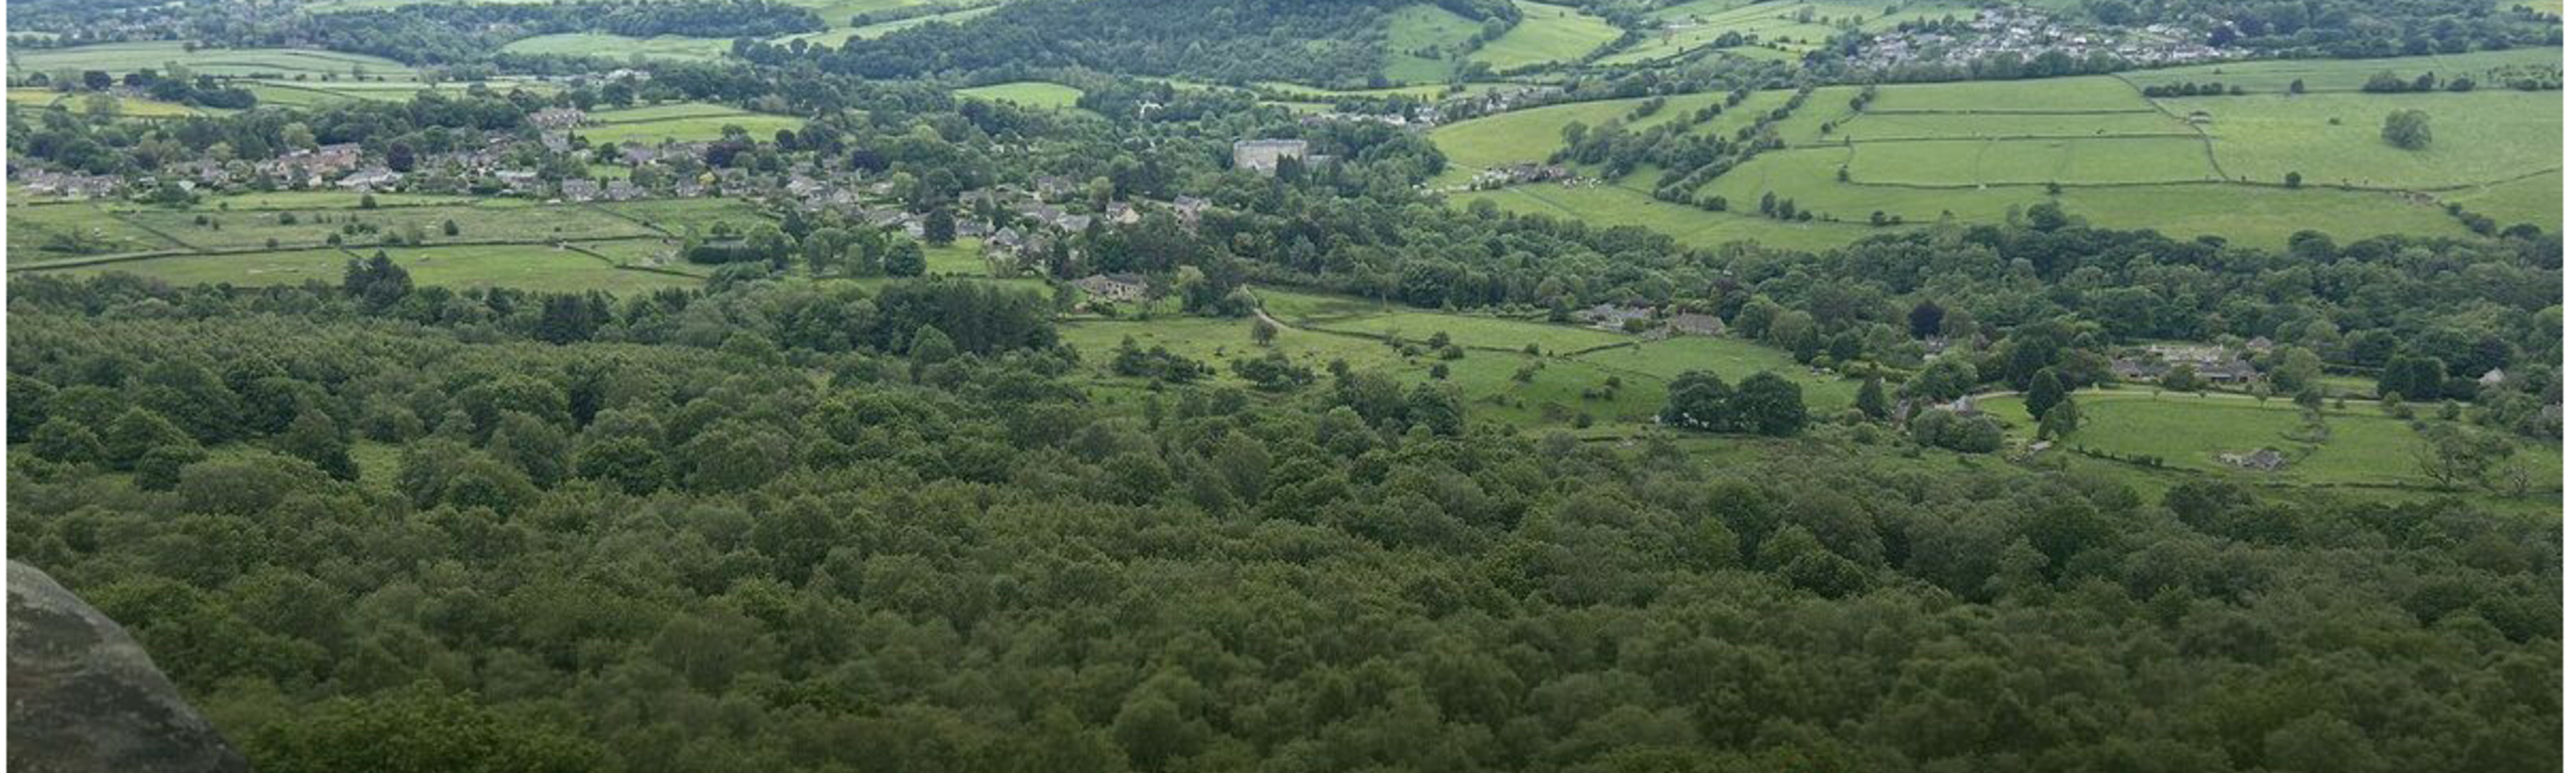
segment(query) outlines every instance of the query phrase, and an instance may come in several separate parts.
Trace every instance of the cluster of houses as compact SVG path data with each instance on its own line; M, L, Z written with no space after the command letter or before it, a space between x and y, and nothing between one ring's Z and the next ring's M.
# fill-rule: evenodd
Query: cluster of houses
M111 197L123 188L123 179L110 175L94 175L38 170L18 171L18 166L12 165L14 179L25 191L39 195L86 199Z
M2261 373L2242 356L2222 346L2198 344L2156 344L2143 347L2136 353L2115 358L2110 365L2111 374L2123 380L2148 381L2159 379L2177 366L2186 366L2199 378L2215 384L2247 384L2259 379ZM2257 355L2270 352L2275 345L2268 338L2258 337L2245 342L2243 352Z
M1723 320L1713 315L1670 309L1668 314L1659 314L1658 308L1643 306L1627 306L1602 303L1575 313L1577 318L1596 328L1622 332L1641 332L1654 339L1675 335L1724 336L1727 329Z
M2075 24L2020 6L2000 5L1979 10L1974 19L1956 25L1915 25L1877 35L1852 55L1853 63L1862 67L1887 68L1933 64L1967 67L2001 53L2028 57L2055 50L2081 61L2097 55L2116 57L2134 66L2183 64L2231 58L2234 54L2207 44L2204 32L2183 24L2160 23L2138 28L2113 28Z
M1558 164L1517 163L1509 165L1489 168L1479 171L1470 182L1472 189L1487 190L1514 185L1543 182L1562 182L1571 184L1579 178L1569 167Z

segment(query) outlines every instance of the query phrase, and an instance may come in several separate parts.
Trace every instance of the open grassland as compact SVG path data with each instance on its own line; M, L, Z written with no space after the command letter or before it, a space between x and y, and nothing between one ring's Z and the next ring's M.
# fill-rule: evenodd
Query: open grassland
M2473 236L2435 202L2455 202L2507 224L2559 220L2560 94L2483 87L2469 93L2367 94L2352 92L2149 99L2120 77L2095 76L2045 80L1889 85L1860 113L1849 109L1854 87L1820 88L1797 113L1775 125L1788 148L1767 152L1707 183L1697 194L1726 198L1732 211L1719 213L1650 201L1651 176L1580 187L1541 185L1458 195L1460 204L1485 199L1516 212L1549 212L1599 223L1643 225L1699 246L1748 238L1790 248L1832 246L1869 233L1873 213L1911 225L1948 219L1968 223L2004 222L2011 212L2052 200L2096 226L2155 229L2177 237L2210 236L2275 247L2299 230L2316 229L2345 240L2396 232ZM1543 107L1453 124L1431 134L1454 163L1434 184L1455 185L1487 165L1543 159L1562 145L1562 126L1577 119L1594 126L1619 117L1631 101ZM2382 69L2444 66L2477 71L2534 59L2526 51L2331 64L2324 71L2364 76ZM2434 115L2434 146L2416 152L2397 149L2378 137L2382 117L2396 109L2422 109ZM1792 225L1757 217L1757 203L1766 195L1792 201L1817 222ZM2321 71L2268 62L2216 66L2240 77L2276 79ZM2303 188L2285 186L2288 172L2301 174Z
M1444 125L1431 131L1429 137L1448 159L1448 168L1432 182L1436 185L1463 183L1483 169L1516 163L1544 161L1564 144L1563 128L1573 122L1595 128L1614 121L1625 121L1647 99L1624 99L1567 103L1502 113ZM1730 134L1787 101L1789 93L1784 90L1752 93L1745 101L1693 129L1696 134ZM1669 97L1665 106L1652 115L1627 123L1633 129L1644 129L1687 118L1704 107L1723 102L1725 94L1712 92Z
M2376 59L2307 59L2212 63L2122 73L2116 76L2140 87L2184 83L2215 83L2242 88L2252 94L2287 94L2293 81L2302 81L2309 93L2358 91L2373 74L2387 70L2410 78L2429 71L2444 81L2463 75L2483 80L2493 71L2503 68L2557 65L2563 61L2563 49L2552 47ZM2490 87L2498 84L2484 82L2481 86Z
M642 38L596 33L566 33L535 36L512 41L501 49L505 54L587 56L626 61L638 58L677 61L711 61L728 56L731 51L731 40L670 35Z
M1468 57L1469 61L1486 63L1498 71L1506 72L1519 68L1546 64L1578 61L1599 47L1618 38L1621 30L1603 20L1569 7L1519 0L1514 0L1523 17L1506 34L1479 47Z
M2323 411L2327 432L2321 443L2306 431L2300 409L2286 400L2260 402L2243 396L2162 394L2133 390L2079 392L2076 397L2086 422L2070 439L2070 445L2123 457L2148 456L2161 458L2166 467L2203 473L2217 473L2253 481L2309 485L2424 486L2432 483L2416 465L2417 433L2404 421L2388 417L2367 403ZM2561 451L2552 445L2524 441L2509 463L2529 467L2545 488L2555 490L2563 462ZM2274 473L2247 470L2222 463L2218 454L2251 452L2266 447L2278 449L2292 461ZM1979 406L2026 437L2033 424L2019 398L2006 397L1980 401Z
M367 82L345 81L332 82L263 80L239 82L241 86L253 92L261 104L294 107L316 107L324 104L357 100L378 101L407 101L423 91L434 91L450 96L463 95L478 85L500 94L523 90L542 95L549 95L561 90L556 84L535 81L503 80L472 82L442 82L434 85L410 81Z
M1454 52L1474 44L1481 32L1482 24L1450 11L1424 2L1397 8L1386 16L1388 60L1383 69L1386 79L1401 83L1435 83L1447 80L1455 69Z
M2099 184L2204 181L2215 178L2200 140L2177 138L2144 138L1988 140L1949 140L1860 144L1851 149L1848 162L1851 181L1939 187L1969 187L2004 184Z
M1312 327L1322 330L1370 335L1420 343L1444 332L1452 343L1467 348L1516 352L1535 344L1544 355L1567 356L1594 349L1617 346L1636 340L1634 335L1579 326L1484 316L1405 310L1311 323Z
M1932 111L1981 113L2074 112L2144 112L2154 110L2135 88L2110 75L2007 81L1978 81L1929 84L1906 84L1883 86L1869 108L1870 112L1899 112Z
M720 105L691 102L604 111L589 115L591 124L574 130L594 143L616 144L630 142L653 144L665 141L696 141L720 139L728 127L738 127L752 136L767 139L780 129L801 129L806 122L800 118L751 112Z
M2558 167L2561 159L2562 94L2490 89L2461 93L2323 93L2213 97L2161 100L2177 114L2208 114L2207 131L2220 168L2234 179L2276 183L2290 172L2300 173L2307 184L2410 189L2434 189L2495 182ZM2380 137L2384 117L2393 111L2422 110L2432 116L2433 142L2414 151L2396 147Z
M536 245L467 245L384 249L389 256L408 271L416 284L456 287L509 287L536 291L567 292L597 290L623 294L662 288L696 286L700 281L689 277L617 268L597 258L575 250ZM120 271L180 284L228 283L242 286L298 284L308 281L337 283L353 253L335 249L307 249L235 254L191 255L104 264L65 270L73 275ZM373 254L372 248L357 254Z
M104 104L108 106L107 115L131 118L168 118L201 115L227 114L234 111L202 108L190 105L112 94ZM7 103L10 107L37 110L60 109L83 114L93 114L92 94L59 92L46 88L22 88L8 89Z
M98 205L84 201L33 205L21 203L7 207L7 262L13 265L104 255L183 249L178 243L119 219Z
M1851 407L1860 383L1828 373L1813 374L1786 352L1739 338L1725 337L1679 336L1657 341L1641 341L1580 355L1577 359L1621 373L1637 373L1666 382L1689 371L1712 372L1732 382L1760 372L1772 372L1797 382L1811 411L1830 413Z
M1025 107L1045 109L1073 109L1084 93L1081 89L1045 81L1016 81L955 90L958 97L1015 103Z
M2444 201L2460 203L2466 210L2495 219L2500 225L2533 224L2548 230L2556 230L2562 220L2564 185L2562 172L2552 171L2494 184L2478 186L2445 194Z
M1533 320L1420 310L1351 297L1267 289L1259 292L1265 310L1288 325L1274 345L1292 358L1320 369L1333 358L1343 359L1356 370L1384 372L1408 382L1428 381L1433 362L1447 363L1449 383L1459 388L1477 415L1530 426L1569 425L1580 414L1607 421L1643 423L1661 406L1666 383L1683 372L1702 369L1735 380L1767 370L1799 382L1812 409L1831 412L1849 406L1858 384L1828 375L1812 375L1783 352L1735 338L1682 337L1654 340L1626 333ZM1171 350L1217 364L1235 352L1255 357L1244 323L1222 323L1195 334L1095 327L1092 332L1107 347L1116 345L1115 335L1136 335L1140 345L1162 344ZM1441 332L1462 348L1463 358L1444 361L1421 343ZM1389 340L1411 343L1422 353L1408 357ZM1540 354L1524 353L1533 344Z
M1657 200L1644 192L1608 185L1567 186L1542 184L1451 194L1451 203L1464 206L1480 200L1490 201L1504 211L1579 220L1593 226L1639 226L1671 236L1685 246L1710 248L1736 241L1752 241L1773 246L1800 249L1821 249L1843 245L1880 230L1851 223L1823 222L1796 223L1731 212L1710 212Z
M142 210L119 214L122 219L138 227L165 234L198 251L222 251L324 246L333 234L352 247L381 243L417 227L430 242L534 242L564 239L599 239L649 236L655 233L635 223L584 206L507 206L493 207L441 205L361 209L324 209L245 212L190 210ZM445 236L442 225L453 220L460 228L457 236Z
M923 244L926 273L937 275L975 277L990 277L993 273L983 254L981 239L961 237L946 245Z
M689 228L696 228L702 233L712 230L717 223L727 223L739 230L770 218L753 203L740 199L715 197L682 199L650 199L622 202L599 202L587 206L591 209L622 218L659 232L677 235Z
M174 63L196 74L224 77L291 77L295 76L348 78L360 72L370 78L412 79L414 71L399 62L379 57L321 50L276 48L248 49L200 48L191 52L184 43L175 40L134 43L117 43L11 52L10 70L13 74L96 70L119 74L144 69L165 70Z

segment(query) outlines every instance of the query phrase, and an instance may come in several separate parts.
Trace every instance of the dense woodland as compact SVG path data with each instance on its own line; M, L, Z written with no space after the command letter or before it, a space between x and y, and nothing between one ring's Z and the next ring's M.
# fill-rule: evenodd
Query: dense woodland
M1709 462L1660 443L1625 449L1444 421L1437 399L1382 402L1362 380L1275 399L1219 388L1094 398L1059 377L1077 354L1054 345L1044 323L976 328L1001 301L926 282L838 298L846 317L814 316L816 290L766 286L587 303L405 288L357 266L344 287L170 290L126 278L15 283L10 367L11 545L125 624L266 771L346 770L398 755L485 770L1779 770L2529 770L2555 764L2558 535L2554 520L2440 501L2398 506L2324 496L2278 502L2213 480L2154 497L2086 474L1861 461L1806 440L1760 441L1759 461ZM621 342L545 343L570 319L593 320ZM426 306L450 315L434 327L407 320Z

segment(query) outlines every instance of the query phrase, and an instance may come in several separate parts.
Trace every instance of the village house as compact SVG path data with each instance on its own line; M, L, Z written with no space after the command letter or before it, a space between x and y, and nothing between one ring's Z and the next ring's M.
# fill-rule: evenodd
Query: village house
M569 201L585 202L597 199L601 192L601 187L596 181L585 178L565 179L560 185L561 198Z
M403 178L402 174L383 167L373 167L350 174L337 182L337 186L350 191L367 192L390 190Z
M630 181L622 180L612 180L605 185L602 192L605 198L614 201L627 201L643 197L646 193L643 189Z
M546 108L528 114L527 119L529 123L542 129L553 130L562 130L574 128L583 125L587 119L586 112L572 108Z
M1576 313L1577 317L1599 328L1616 331L1627 331L1630 320L1635 320L1642 324L1652 320L1652 309L1646 307L1620 306L1604 303Z
M1548 164L1521 163L1506 166L1489 168L1476 174L1471 183L1472 188L1487 189L1526 183L1571 180L1574 176L1570 169L1562 165Z
M1120 225L1131 225L1141 221L1141 216L1135 207L1125 202L1112 202L1107 208L1103 215L1110 221Z
M1303 162L1307 159L1309 144L1303 140L1266 139L1237 141L1233 147L1233 164L1236 169L1247 169L1268 173L1275 173L1281 159L1296 159Z
M1668 322L1669 328L1677 334L1715 337L1725 335L1726 327L1723 321L1716 316L1692 312L1674 314Z
M31 193L60 196L71 198L103 198L113 195L122 184L116 177L103 175L81 175L52 172L35 172L21 176L21 185Z

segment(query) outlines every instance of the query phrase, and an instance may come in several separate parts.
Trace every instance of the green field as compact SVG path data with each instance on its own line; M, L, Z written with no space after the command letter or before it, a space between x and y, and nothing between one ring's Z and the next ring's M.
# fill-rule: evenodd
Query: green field
M653 144L665 141L696 141L721 139L728 127L738 127L756 138L769 139L778 129L801 129L806 121L797 117L756 113L721 105L691 102L602 111L589 114L590 124L574 130L594 143L619 144L629 142Z
M1079 89L1055 83L1039 81L1018 81L955 90L959 97L1015 103L1025 107L1048 109L1073 109L1084 93Z
M1451 11L1426 3L1402 6L1388 14L1386 35L1388 60L1382 71L1388 80L1401 83L1437 83L1449 80L1455 69L1455 52L1474 45L1481 31L1481 24Z
M1880 231L1865 225L1829 222L1796 223L1730 212L1710 212L1657 200L1645 192L1606 184L1573 186L1544 184L1450 194L1452 204L1462 206L1480 200L1491 201L1504 211L1579 220L1596 227L1634 225L1669 235L1685 246L1709 248L1736 241L1753 241L1773 246L1800 249L1823 249L1842 245Z
M1499 73L1540 65L1578 61L1599 47L1618 38L1620 30L1605 21L1572 8L1522 0L1514 0L1523 18L1504 35L1479 47L1468 56L1468 61L1486 63Z
M37 205L15 204L7 208L7 261L13 265L102 255L182 249L177 243L117 218L99 204L84 202L67 202ZM66 251L55 247L84 243L88 245L83 251Z
M679 61L713 61L730 55L732 41L728 39L683 37L671 35L643 38L594 33L566 33L536 36L513 41L501 49L503 53L536 55L593 56L625 61L648 59Z
M97 70L120 74L142 69L166 70L174 62L196 74L230 77L292 77L300 75L317 80L323 77L348 78L361 71L369 78L413 79L413 70L393 60L365 55L308 49L228 49L202 48L191 52L178 40L135 43L117 43L11 52L10 70L13 74Z
M1501 113L1440 126L1427 135L1449 160L1448 167L1432 181L1436 186L1464 183L1483 169L1515 163L1545 161L1553 151L1563 146L1563 127L1572 122L1595 128L1614 121L1623 121L1647 99L1626 99L1566 103ZM1790 95L1785 91L1758 92L1693 131L1703 134L1729 134L1784 103ZM1723 102L1724 94L1704 93L1669 97L1664 108L1644 119L1628 123L1632 129L1644 129L1687 118L1702 107Z
M2234 179L2276 183L2288 172L2300 172L2308 184L2381 188L2432 189L2495 182L2558 167L2561 157L2562 97L2557 91L2531 93L2489 88L2467 93L2440 92L2399 94L2323 93L2210 97L2160 100L2170 109L2181 114L2204 113L2219 168ZM2383 119L2389 112L2417 108L2433 116L2433 143L2414 151L2395 147L2379 137Z
M124 213L122 218L138 227L166 234L191 248L203 251L245 250L324 246L333 234L352 247L381 243L413 226L419 227L432 245L443 242L530 242L560 239L599 239L648 236L654 233L632 222L581 206L525 206L523 202L491 205L382 207L374 210L328 209L261 211L228 211L147 209ZM441 225L452 220L460 225L458 236L444 236Z
M600 202L589 205L590 209L636 221L643 226L676 235L692 226L703 232L710 230L718 223L729 223L737 228L744 228L761 221L768 220L769 216L752 203L739 199L715 197L680 199L650 199L622 202Z
M2120 456L2147 455L2161 458L2167 467L2265 482L2318 485L2424 486L2431 482L2416 468L2413 453L2419 442L2407 422L2382 415L2375 405L2357 404L2345 410L2326 409L2324 416L2328 432L2323 443L2311 443L2302 431L2301 411L2285 399L2262 402L2236 395L2193 396L2133 390L2093 391L2076 394L2086 423L2070 438L2071 445ZM2549 444L2524 442L2511 463L2530 466L2543 487L2554 491L2563 462L2560 450ZM2222 462L2218 454L2248 452L2267 447L2278 449L2293 460L2279 472L2248 471ZM1979 406L2026 437L2032 423L2018 397L1981 400Z
M7 103L13 108L45 109L58 108L86 115L90 110L90 94L57 92L48 88L10 88L7 93ZM227 113L232 111L214 110L187 105L118 95L111 98L115 108L112 115L137 118L163 118Z
M1697 246L1749 238L1791 248L1830 246L1875 231L1858 225L1878 213L1908 222L2003 222L2011 212L2051 200L2100 227L2153 228L2177 237L2213 235L2248 244L2279 245L2298 230L2315 229L2346 240L2396 232L2469 236L2470 232L2435 202L2451 200L2506 224L2558 221L2561 95L2484 87L2468 93L2370 94L2343 92L2148 99L2135 87L2148 76L1889 85L1859 114L1849 110L1854 87L1820 88L1796 114L1776 124L1787 149L1766 152L1707 183L1698 195L1725 197L1734 212L1714 213L1649 200L1653 178L1642 175L1591 189L1548 185L1459 195L1458 202L1486 199L1515 212L1549 212L1597 223L1645 225ZM1434 184L1455 186L1488 165L1543 159L1562 145L1561 127L1573 120L1596 126L1619 117L1633 101L1548 106L1451 124L1430 134L1453 164ZM2532 52L2497 52L2350 63L2263 62L2185 69L2195 78L2223 70L2226 77L2281 85L2297 75L2365 77L2380 70L2481 72L2538 59ZM2434 115L2434 144L2419 151L2396 149L2377 136L2381 117L2396 109L2422 109ZM1765 195L1792 200L1821 223L1781 224L1746 215ZM1673 97L1674 107L1687 108L1695 96ZM2305 187L2282 185L2295 170Z
M539 291L567 292L592 290L625 293L698 285L695 278L615 268L597 258L573 250L535 245L471 245L415 248L389 248L384 251L407 270L416 284L457 287L500 286ZM242 286L298 284L308 281L337 283L351 254L338 249L305 249L237 254L181 256L105 264L64 270L66 274L82 275L119 271L180 284L228 283Z

